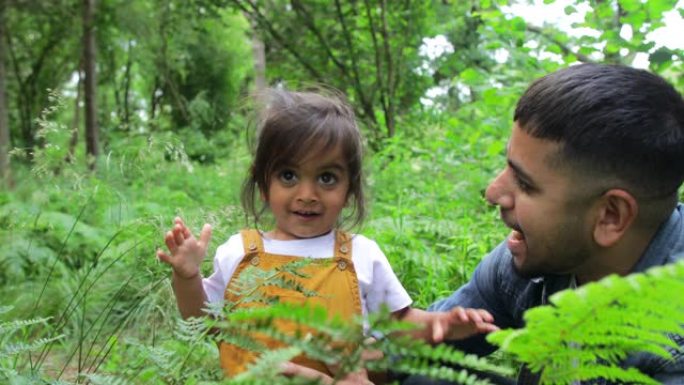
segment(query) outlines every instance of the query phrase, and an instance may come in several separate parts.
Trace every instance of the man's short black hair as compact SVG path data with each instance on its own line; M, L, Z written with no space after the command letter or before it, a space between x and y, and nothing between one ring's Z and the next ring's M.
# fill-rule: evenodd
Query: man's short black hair
M684 179L684 101L679 93L662 78L646 71L618 65L582 64L563 69L536 80L527 90L519 101L515 111L514 119L522 130L537 138L554 141L561 144L560 162L566 162L582 172L595 177L618 179L630 192L643 197L672 197Z

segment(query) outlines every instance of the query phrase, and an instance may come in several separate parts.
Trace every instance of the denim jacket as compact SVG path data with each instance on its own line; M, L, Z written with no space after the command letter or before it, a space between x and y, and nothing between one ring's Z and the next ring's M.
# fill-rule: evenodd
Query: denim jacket
M547 303L549 296L570 286L570 276L548 276L532 279L526 279L517 275L512 266L512 257L504 241L482 260L475 270L470 281L460 288L449 297L436 302L428 308L433 311L446 311L457 306L486 309L493 315L496 324L501 328L520 328L524 326L523 313L528 309ZM633 269L633 272L642 272L652 267L667 264L684 258L684 205L679 203L668 220L662 225ZM680 336L671 336L681 349L673 354L674 360L668 360L646 353L631 354L622 364L626 367L634 367L664 384L684 384L684 338ZM487 343L482 334L456 343L456 347L470 353L485 355L490 353L496 348ZM518 384L537 384L537 376L523 369L518 378ZM603 380L597 383L608 383Z

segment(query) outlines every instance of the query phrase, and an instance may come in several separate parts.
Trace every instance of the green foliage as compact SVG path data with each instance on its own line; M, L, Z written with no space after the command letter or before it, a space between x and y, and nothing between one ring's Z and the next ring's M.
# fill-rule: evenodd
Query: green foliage
M3 7L6 11L4 31L10 32L4 36L7 41L3 55L6 73L3 86L7 95L7 104L12 142L17 147L30 150L37 142L35 135L39 128L36 122L44 108L51 104L47 90L59 89L77 67L71 60L79 57L79 47L80 19L71 17L78 9L77 3L62 0L50 2L13 2Z
M315 83L321 83L343 91L350 98L358 116L367 124L370 142L374 147L380 139L393 136L397 129L396 118L414 106L430 84L428 78L415 70L421 65L418 49L424 36L428 35L432 11L429 1L414 0L403 2L372 1L356 2L336 1L332 3L324 1L278 1L266 3L236 0L226 2L247 15L266 46L266 62L278 64L266 66L268 81L272 84L283 83L289 87L298 88Z
M681 295L684 289L684 262L653 268L642 274L633 274L626 277L609 276L598 282L586 284L576 290L566 290L553 295L550 299L552 306L541 306L525 312L526 327L519 330L503 330L488 335L488 340L500 346L503 351L513 354L533 370L541 373L541 381L545 384L571 384L576 380L587 380L601 378L632 383L653 384L658 383L634 368L621 368L618 363L630 353L645 352L668 359L679 350L678 346L668 338L668 334L684 335L684 300Z
M0 307L0 380L9 382L13 384L18 383L30 383L32 376L18 373L19 367L16 357L23 354L32 354L38 352L41 348L62 338L62 335L53 336L48 338L40 338L30 337L36 325L44 325L48 322L48 318L37 318L26 320L19 320L1 321L3 315L11 310L11 306Z
M19 350L0 359L13 376L9 383L74 382L180 384L221 382L215 347L203 320L176 325L178 318L166 268L152 257L175 216L180 214L193 230L211 222L215 236L202 271L210 274L212 250L245 224L237 196L250 157L241 137L248 119L239 108L241 98L252 85L252 64L246 15L233 9L240 1L105 0L98 2L98 101L103 155L94 174L85 169L85 154L79 142L71 163L66 161L74 128L79 130L76 79L81 47L80 11L78 2L8 2L7 9L6 79L16 186L0 193L0 295L15 306L3 311L1 325L7 341ZM637 55L648 55L651 68L684 90L684 51L671 47L658 47L646 37L664 22L664 13L674 9L674 0L573 2L564 11L571 16L588 4L591 9L577 26L597 30L596 35L569 33L506 13L507 0L442 2L357 2L287 1L251 2L248 14L264 16L254 24L266 44L268 82L296 87L318 81L345 91L367 126L370 215L364 227L354 230L377 240L405 287L420 307L444 296L467 280L479 259L506 236L497 213L482 200L486 184L505 163L505 148L515 102L531 79L577 61L635 62ZM293 316L330 338L340 338L406 357L406 371L469 381L473 378L429 363L430 358L481 369L488 363L463 364L471 359L456 352L442 352L394 339L365 344L356 330L333 329L319 313L289 309ZM272 375L277 363L301 351L329 354L332 361L348 358L325 349L329 344L292 340L290 349L266 352L254 372ZM422 39L444 34L454 50L431 60L420 54ZM284 272L254 276L239 291L265 283L296 289ZM419 102L431 86L444 87L446 95L434 98L434 107ZM350 369L360 365L358 349L345 362ZM563 345L554 349L575 355L576 349ZM271 315L289 316L288 310L276 308ZM259 383L259 378L246 376L243 383ZM244 332L240 344L255 343ZM612 319L596 323L599 333ZM394 124L395 136L389 139L388 125ZM578 311L562 319L573 320L583 312ZM622 28L633 30L632 37L620 32ZM597 347L596 356L610 355ZM299 381L277 378L282 384ZM254 295L249 300L270 302ZM42 321L24 325L24 319ZM625 339L618 348L630 348ZM401 327L387 326L388 333Z
M223 319L217 323L210 322L211 327L217 326L222 330L218 338L231 341L237 329L246 332L259 332L284 343L288 346L266 354L263 362L261 358L244 373L229 382L241 383L248 380L267 379L275 383L285 383L278 373L279 365L296 355L303 353L329 364L336 364L338 368L336 375L340 378L363 367L376 371L385 371L391 368L411 374L420 374L453 381L462 384L486 384L490 383L467 371L472 369L493 371L503 374L510 374L510 370L493 365L482 359L458 351L446 345L431 346L421 341L406 337L394 337L396 333L409 330L416 326L390 319L390 313L386 310L370 316L367 322L370 329L381 335L390 336L379 340L368 339L362 331L364 320L360 318L351 323L345 322L335 318L329 319L324 308L280 303L268 307L245 310L239 310L223 313ZM316 337L284 335L276 330L273 324L274 320L285 320L294 322L316 332ZM362 357L364 351L383 351L383 357L366 362ZM454 370L446 366L436 366L435 362L463 366L463 370ZM402 357L397 364L396 357Z

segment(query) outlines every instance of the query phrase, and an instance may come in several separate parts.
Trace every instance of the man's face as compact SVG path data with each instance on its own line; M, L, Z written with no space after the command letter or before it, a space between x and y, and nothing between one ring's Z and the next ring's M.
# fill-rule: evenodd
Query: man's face
M554 142L533 137L522 130L516 123L513 128L507 152L508 164L490 184L486 192L486 199L491 203L500 207L502 221L512 230L507 242L508 247L512 254L515 269L522 276L531 278L547 274L558 274L573 273L589 259L593 245L592 224L586 204L580 203L587 201L579 198L583 189L580 179L571 178L569 173L550 163L551 156L559 150L560 145Z

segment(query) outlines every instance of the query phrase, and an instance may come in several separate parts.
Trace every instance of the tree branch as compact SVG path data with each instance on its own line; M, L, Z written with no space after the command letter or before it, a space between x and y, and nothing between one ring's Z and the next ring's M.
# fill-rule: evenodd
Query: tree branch
M544 32L542 28L535 26L527 24L526 28L528 31L536 34L550 42L558 46L565 55L571 55L575 57L580 61L586 63L591 63L596 62L587 56L578 52L573 51L572 49L562 42L552 36L550 36Z
M234 4L244 13L248 14L256 21L257 25L268 32L272 38L288 52L293 55L298 62L317 80L321 81L323 77L310 63L305 60L297 50L289 44L287 42L272 26L261 12L259 12L258 6L252 1L247 0L243 2L247 3L251 9L249 9L245 6L241 0L229 0Z
M347 26L347 23L339 0L335 0L336 11L338 19L342 28L345 42L349 51L350 58L352 65L352 77L353 83L362 105L372 104L372 100L367 97L361 85L356 51L351 38L351 34Z
M350 80L349 72L347 68L333 53L327 41L315 25L313 16L311 16L299 0L290 0L293 10L300 16L300 20L302 20L306 26L314 35L330 60L331 60L340 71L343 77Z

